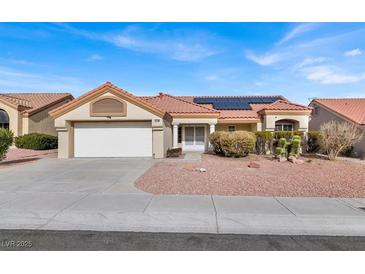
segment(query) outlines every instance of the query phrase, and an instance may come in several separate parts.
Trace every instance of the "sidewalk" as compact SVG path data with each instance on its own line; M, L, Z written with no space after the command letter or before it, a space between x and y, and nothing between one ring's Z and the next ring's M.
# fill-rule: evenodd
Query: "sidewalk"
M222 233L253 234L308 235L334 235L365 236L365 212L358 208L365 207L365 199L303 198L220 196L153 195L142 193L109 194L103 193L91 194L79 193L32 193L28 192L10 193L0 192L0 229L86 230L107 231L181 232Z

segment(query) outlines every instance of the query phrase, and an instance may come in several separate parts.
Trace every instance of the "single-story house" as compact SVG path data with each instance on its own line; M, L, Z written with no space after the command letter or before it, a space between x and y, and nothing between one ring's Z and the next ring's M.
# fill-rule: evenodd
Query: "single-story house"
M40 133L44 133L52 135L58 135L54 125L54 120L49 116L48 112L74 99L70 93L0 93L0 127L9 129L17 136L36 132Z
M312 132L320 129L320 127L323 123L331 121L348 122L352 123L358 126L361 130L365 131L365 98L321 98L323 99L318 98L311 100L310 106L313 107L313 111L311 119L309 123L309 128ZM365 136L358 143L354 145L354 152L358 157L363 158L365 157Z
M208 135L216 130L232 131L237 130L257 131L266 130L300 130L307 131L311 108L293 103L281 96L174 96L162 93L155 96L146 96L138 97L108 82L62 106L51 111L50 115L55 119L55 126L58 132L59 140L59 148L58 152L60 158L82 157L148 157L161 158L165 157L167 149L181 147L183 151L207 151L209 144Z

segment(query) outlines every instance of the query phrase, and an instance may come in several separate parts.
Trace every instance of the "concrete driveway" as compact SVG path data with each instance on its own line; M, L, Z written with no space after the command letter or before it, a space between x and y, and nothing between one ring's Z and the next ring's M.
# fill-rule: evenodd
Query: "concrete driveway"
M23 165L18 165L10 168L0 169L0 192L4 191L17 192L56 193L75 194L108 193L141 193L143 192L134 187L134 181L152 166L154 160L150 159L143 159L131 158L127 159L113 158L102 159L96 158L72 159L67 160L47 158L36 162Z
M134 181L158 160L148 159L71 159L67 160L51 159L43 159L36 162L4 169L0 169L0 229L86 230L109 231L185 232L257 234L342 235L354 235L365 236L365 230L365 199L339 199L318 197L306 198L253 197L237 196L193 195L154 195L140 191L134 187Z
M118 209L126 205L132 207L140 207L139 201L145 203L152 195L141 191L134 187L134 181L153 165L154 159L139 159L135 158L123 159L112 158L108 159L89 158L85 159L59 159L47 158L35 162L8 168L0 169L0 228L39 228L47 224L66 209L73 209L76 204L81 208L81 212L75 208L80 215L85 211L98 213L111 207Z

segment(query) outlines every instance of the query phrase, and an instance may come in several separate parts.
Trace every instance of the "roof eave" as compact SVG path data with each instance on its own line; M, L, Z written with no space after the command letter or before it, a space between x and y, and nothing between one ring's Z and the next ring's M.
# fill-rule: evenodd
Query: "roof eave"
M42 111L63 101L69 99L73 99L75 98L71 95L73 94L65 94L65 96L60 98L45 105L41 107L35 109L25 110L22 112L22 116L25 117L29 117Z
M261 109L263 110L258 111L258 114L281 114L285 113L300 114L311 114L312 110L312 109L301 110L295 109L296 110L284 109L271 110L265 109Z
M217 118L219 117L219 113L178 113L168 112L169 115L174 118Z

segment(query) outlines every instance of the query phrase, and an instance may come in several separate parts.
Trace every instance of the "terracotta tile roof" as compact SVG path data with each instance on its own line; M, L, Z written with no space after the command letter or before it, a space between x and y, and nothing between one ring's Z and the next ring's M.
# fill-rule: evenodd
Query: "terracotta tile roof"
M359 124L364 125L365 123L365 98L340 98L336 99L332 98L318 98L320 99L315 99L311 102L316 102L339 114L352 121Z
M68 98L73 100L73 96L69 93L0 93L0 99L18 109L22 111L22 113L33 114L51 105L59 102Z
M158 96L149 96L139 97L147 102L161 109L170 114L192 114L196 113L203 114L201 113L212 114L219 114L219 111L213 109L208 107L193 103L193 102L188 100L184 100L178 97L169 95L169 94L160 93Z
M278 100L274 102L263 107L262 110L310 110L313 108L306 106L297 104L284 100Z
M205 98L203 97L210 98L214 97L217 98L248 98L255 97L255 98L259 97L263 98L276 97L282 98L282 100L275 101L274 103L254 103L250 104L252 110L219 110L220 116L219 114L219 119L249 119L247 120L255 119L259 119L258 112L263 109L274 110L310 110L311 108L301 105L292 103L288 101L282 96L275 95L277 96L197 96L200 98ZM196 96L176 96L176 97L185 101L192 102ZM207 104L198 104L202 106L207 106ZM208 107L212 108L211 106Z
M286 98L280 95L235 95L221 96L216 95L212 96L173 96L185 100L193 101L194 98L267 98L278 97L282 99L282 100L286 100Z

